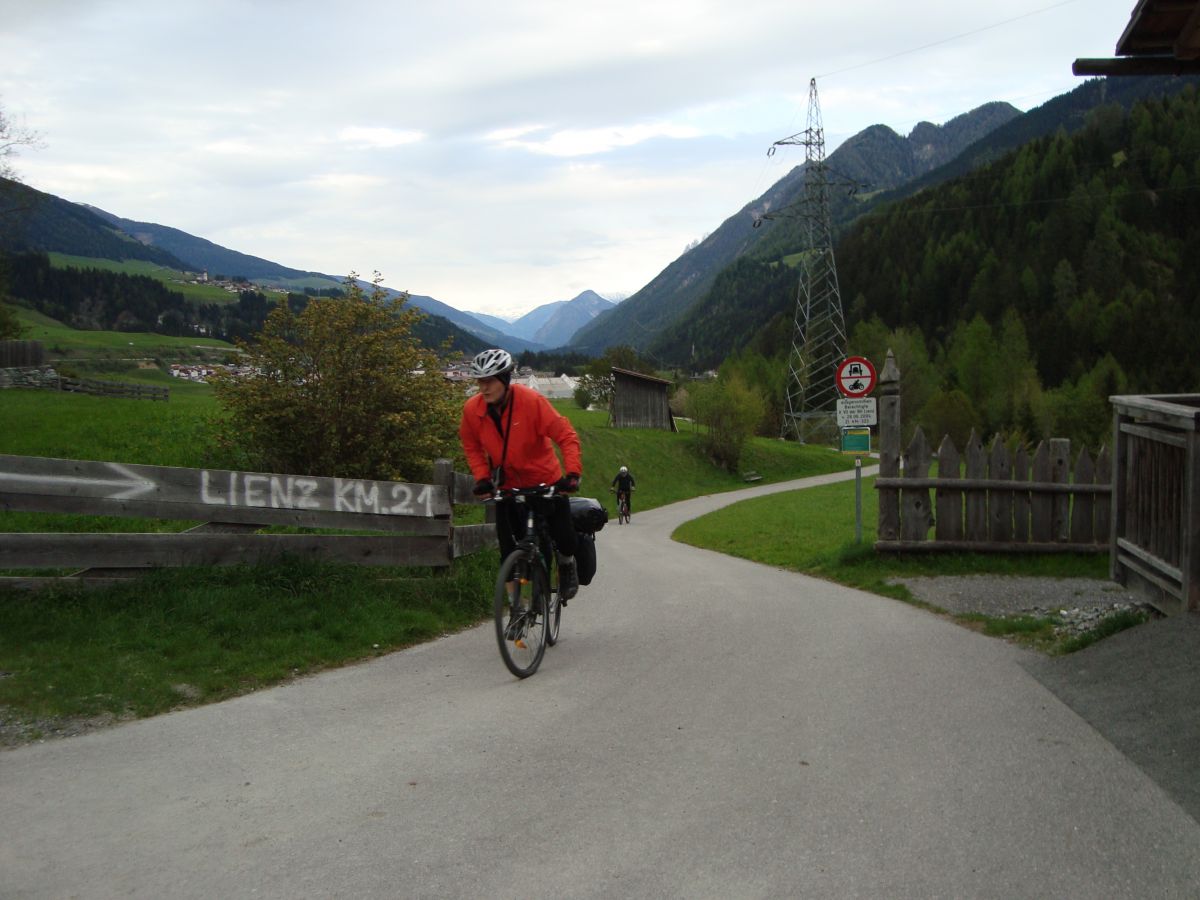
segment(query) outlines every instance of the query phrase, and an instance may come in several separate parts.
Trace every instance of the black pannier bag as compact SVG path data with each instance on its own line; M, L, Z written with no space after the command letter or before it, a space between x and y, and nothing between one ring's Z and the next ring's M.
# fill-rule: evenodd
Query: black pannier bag
M573 527L577 534L576 562L578 578L581 585L588 585L594 577L597 567L597 557L594 533L603 528L609 518L607 512L597 499L572 496L569 500Z
M569 500L573 526L577 532L592 534L602 529L608 520L608 513L598 500L591 498L571 496Z
M583 532L577 532L576 539L576 552L575 556L579 583L584 586L590 584L596 572L597 562L595 539L594 534Z

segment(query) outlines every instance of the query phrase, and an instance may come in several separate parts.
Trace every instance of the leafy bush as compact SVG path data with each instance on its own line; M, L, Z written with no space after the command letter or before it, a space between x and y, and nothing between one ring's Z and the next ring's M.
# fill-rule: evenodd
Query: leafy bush
M751 388L737 375L727 379L694 384L688 399L689 416L706 428L697 434L702 447L713 462L729 471L737 470L744 444L754 433L765 413L765 404L762 396Z
M435 354L420 345L412 330L424 313L388 298L377 280L368 295L351 275L344 298L315 298L297 315L285 304L276 305L254 343L238 342L246 352L250 375L225 374L213 380L214 392L227 413L219 440L229 452L241 456L246 467L269 471L358 478L419 480L436 457L453 454L462 395L459 389L445 380Z

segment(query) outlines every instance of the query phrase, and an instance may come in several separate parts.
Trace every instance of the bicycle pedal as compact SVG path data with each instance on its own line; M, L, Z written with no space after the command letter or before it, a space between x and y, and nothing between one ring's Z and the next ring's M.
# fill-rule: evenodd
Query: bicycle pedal
M514 641L514 646L520 649L527 649L526 645L523 639L519 638Z

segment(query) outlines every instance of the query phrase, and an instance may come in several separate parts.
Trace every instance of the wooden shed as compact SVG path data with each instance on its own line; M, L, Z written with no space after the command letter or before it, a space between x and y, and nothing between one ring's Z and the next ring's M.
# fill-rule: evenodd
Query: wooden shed
M676 427L669 408L669 381L635 372L614 367L610 370L613 376L613 390L610 414L612 426L620 428L652 428L676 431Z

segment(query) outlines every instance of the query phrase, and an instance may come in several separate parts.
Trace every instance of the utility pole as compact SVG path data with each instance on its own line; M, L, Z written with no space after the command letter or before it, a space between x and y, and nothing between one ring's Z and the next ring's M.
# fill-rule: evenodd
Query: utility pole
M774 143L769 153L784 145L799 145L805 148L805 184L802 205L806 236L800 263L801 275L794 320L793 339L788 364L787 408L784 414L782 436L804 443L835 443L839 433L836 421L836 401L835 368L846 356L846 330L832 244L830 202L831 176L825 161L824 135L815 78L810 80L807 127L804 131Z

